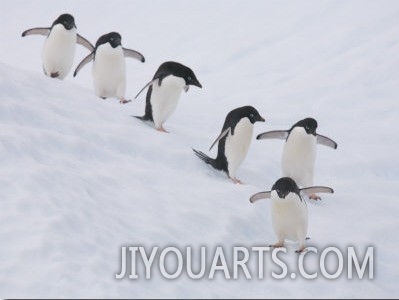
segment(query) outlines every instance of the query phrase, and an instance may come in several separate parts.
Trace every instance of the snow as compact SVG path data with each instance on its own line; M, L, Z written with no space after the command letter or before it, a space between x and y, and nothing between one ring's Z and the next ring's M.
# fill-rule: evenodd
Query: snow
M146 298L150 297L205 298L268 298L337 297L366 298L398 297L398 220L399 137L399 1L189 1L176 0L162 1L27 1L2 0L0 64L0 298L45 297ZM271 226L269 201L249 204L248 198L254 193L269 189L279 177L283 140L253 141L248 154L237 175L246 184L235 185L222 173L212 170L192 154L192 147L205 152L220 132L226 113L241 105L253 105L267 121L255 124L254 135L268 130L287 129L298 120L312 115L319 123L318 132L338 142L337 150L318 145L315 184L334 187L335 194L323 196L322 203L309 203L309 245L321 250L333 245L346 253L347 246L353 246L362 258L367 247L374 246L375 279L347 279L344 275L332 281L322 277L312 280L302 278L278 280L271 278L271 270L280 273L281 269L271 263L268 254L265 279L245 279L243 272L238 279L226 280L218 270L214 279L192 280L185 275L173 280L164 279L154 266L152 279L146 280L142 271L138 280L114 279L119 270L121 246L144 246L148 252L154 246L184 248L191 245L198 258L200 246L206 246L211 256L219 245L228 253L234 246L251 247L271 244L275 238ZM127 61L128 80L126 97L131 99L149 81L160 64L168 60L176 60L192 68L204 89L193 87L182 95L176 111L164 126L171 134L162 134L131 116L144 114L145 95L127 105L120 105L117 100L101 100L94 95L90 63L73 79L72 72L62 81L46 78L42 73L40 58L43 36L20 37L21 33L28 28L50 25L57 16L65 11L74 15L79 33L94 43L99 36L110 31L120 31L123 45L143 53L147 62ZM284 258L290 271L297 268L296 244L288 244ZM309 272L318 271L316 255L309 253ZM88 51L78 45L74 68ZM328 263L333 271L337 261ZM250 263L253 270L255 256Z

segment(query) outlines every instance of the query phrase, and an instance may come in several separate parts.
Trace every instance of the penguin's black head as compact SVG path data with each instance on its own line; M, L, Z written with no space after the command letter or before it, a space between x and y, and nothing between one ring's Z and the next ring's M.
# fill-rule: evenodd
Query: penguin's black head
M177 77L180 77L184 79L187 86L189 85L193 85L202 88L202 86L196 77L196 76L192 70L188 67L184 65L177 62L170 61L162 64L159 68L157 72L157 74L161 74L163 78L169 75L173 75Z
M247 117L253 125L256 122L265 122L265 120L254 107L250 106L244 106L240 108L238 108L238 109L240 113L240 117L242 118Z
M76 28L75 22L73 16L69 14L62 14L53 22L52 26L54 26L58 24L60 24L64 26L66 30L71 30L72 28Z
M305 130L307 134L311 134L315 136L316 136L317 122L315 119L311 118L306 118L304 119L299 121L295 124L292 126L291 130L295 127L303 127Z
M295 193L299 195L300 191L295 181L289 177L282 177L276 181L272 188L273 191L274 189L277 193L279 198L283 199L290 193Z
M202 86L196 77L193 71L189 68L186 69L184 73L184 77L183 77L186 83L186 85L192 85L196 86L200 88L202 88Z
M120 34L116 32L110 32L110 33L102 35L97 41L96 44L96 48L101 45L104 44L108 43L114 48L121 46L121 39L122 39Z

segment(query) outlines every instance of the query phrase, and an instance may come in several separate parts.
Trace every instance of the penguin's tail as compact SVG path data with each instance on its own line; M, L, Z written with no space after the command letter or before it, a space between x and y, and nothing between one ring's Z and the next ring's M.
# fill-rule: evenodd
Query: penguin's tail
M136 118L143 121L148 121L152 119L145 115L143 116L133 116Z
M197 156L203 161L208 164L212 166L214 168L218 170L222 170L222 168L217 164L216 159L211 158L202 152L195 149L192 149L196 155Z

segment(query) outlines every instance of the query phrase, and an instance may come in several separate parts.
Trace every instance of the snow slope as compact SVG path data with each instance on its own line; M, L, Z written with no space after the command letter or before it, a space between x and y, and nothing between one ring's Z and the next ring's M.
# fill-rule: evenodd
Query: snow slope
M0 52L0 297L96 297L100 298L173 297L186 298L201 297L282 298L321 297L398 297L397 279L399 275L397 246L399 175L399 125L399 1L250 1L190 1L190 5L182 1L27 1L2 0L2 45ZM336 194L324 196L321 203L309 205L309 245L322 249L333 246L343 249L353 245L361 254L367 246L375 246L375 279L351 280L344 278L306 280L302 278L275 280L268 274L264 280L243 278L226 280L219 275L214 279L191 280L185 276L166 281L155 269L152 280L116 280L114 275L120 271L120 246L196 247L206 246L212 254L216 246L223 246L227 253L234 246L253 247L274 242L267 201L251 205L247 200L253 193L270 188L279 175L283 141L253 141L247 158L237 173L245 185L233 185L222 173L212 170L193 155L191 147L206 151L219 133L227 112L236 107L249 104L255 106L266 119L266 123L256 124L255 134L269 130L289 128L293 123L307 116L314 116L319 122L318 132L338 141L337 151L319 145L315 184L332 186ZM133 60L127 61L128 79L127 97L132 98L151 77L160 63L167 60L176 60L192 67L204 89L191 88L182 98L175 113L165 125L171 134L162 134L131 116L143 114L145 97L123 106L114 100L103 101L94 96L89 65L74 79L71 74L63 81L48 79L41 72L40 54L43 37L19 37L26 28L50 25L55 17L64 12L71 12L75 17L79 32L94 43L99 35L114 30L121 32L123 46L142 52L146 58L145 65ZM289 244L285 259L291 271L297 262L294 244ZM75 66L88 52L79 47L75 60ZM314 260L308 269L318 269Z

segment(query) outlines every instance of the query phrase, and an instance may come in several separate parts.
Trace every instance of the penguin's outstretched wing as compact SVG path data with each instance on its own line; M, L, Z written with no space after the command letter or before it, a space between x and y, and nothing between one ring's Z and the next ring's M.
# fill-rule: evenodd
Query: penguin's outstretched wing
M156 78L152 80L145 85L139 92L135 97L136 100L138 96L148 87L155 83L158 78Z
M32 28L27 30L22 33L22 37L24 37L28 35L39 35L48 36L48 35L52 29L48 27L44 28L39 28L40 27L36 28Z
M93 60L94 56L94 52L92 52L84 58L79 64L75 70L73 76L75 77L80 70L88 63L92 60Z
M286 130L274 130L276 131L271 131L262 133L257 136L256 138L257 140L268 139L287 139L289 132Z
M161 72L157 71L154 76L152 80L145 85L135 97L135 99L148 87L155 83L158 79L158 86L161 86L162 80L166 77L172 74L164 72ZM186 93L188 91L188 87L187 90L185 89Z
M144 63L145 61L145 60L144 56L140 53L134 50L125 48L121 48L123 49L124 57L130 57L138 60Z
M337 143L331 139L325 136L318 134L316 136L316 140L318 144L321 144L330 147L334 149L337 149Z
M83 46L89 50L91 52L93 52L95 48L94 47L89 41L79 34L77 34L77 44L79 44Z
M271 191L266 191L264 192L260 192L255 194L250 197L249 201L252 203L253 203L260 200L271 198Z
M161 86L162 82L163 79L173 74L169 73L171 72L166 72L162 70L158 70L155 75L154 74L153 80L158 79L158 86Z
M334 193L334 190L332 188L323 186L312 186L314 187L309 187L300 189L300 191L301 191L308 195L315 193Z
M213 143L210 147L209 150L210 151L217 142L227 135L230 131L231 127L228 127L228 128L221 132L221 133Z

